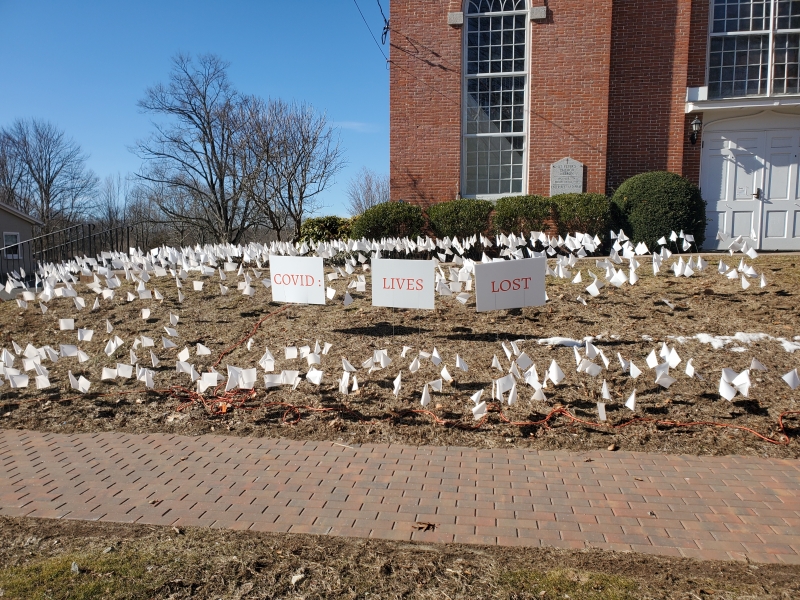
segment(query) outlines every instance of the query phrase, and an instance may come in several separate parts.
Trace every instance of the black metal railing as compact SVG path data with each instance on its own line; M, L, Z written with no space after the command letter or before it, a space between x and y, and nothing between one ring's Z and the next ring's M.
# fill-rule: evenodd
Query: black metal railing
M138 247L144 238L142 224L124 225L101 231L95 231L97 225L89 223L77 225L22 241L16 244L0 248L0 285L5 285L10 275L30 286L34 283L36 270L43 264L67 261L80 257L99 258L101 252L127 252L132 247Z

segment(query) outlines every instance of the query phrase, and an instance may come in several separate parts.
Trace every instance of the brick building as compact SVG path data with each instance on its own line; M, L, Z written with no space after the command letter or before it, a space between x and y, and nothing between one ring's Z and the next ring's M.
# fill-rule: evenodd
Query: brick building
M583 191L610 193L626 178L645 171L666 170L679 173L698 183L708 204L707 247L716 247L716 232L749 238L758 249L800 249L800 73L800 0L391 0L390 98L392 198L426 205L459 197L497 198L517 194L551 194L551 165L567 156L583 164ZM701 128L692 144L692 122Z

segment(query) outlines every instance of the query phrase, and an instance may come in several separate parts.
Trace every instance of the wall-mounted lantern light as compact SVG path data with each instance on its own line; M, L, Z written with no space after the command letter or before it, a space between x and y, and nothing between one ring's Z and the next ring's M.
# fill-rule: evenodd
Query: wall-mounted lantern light
M689 137L691 145L696 145L699 131L700 132L702 127L702 123L699 117L695 117L691 124L691 131Z

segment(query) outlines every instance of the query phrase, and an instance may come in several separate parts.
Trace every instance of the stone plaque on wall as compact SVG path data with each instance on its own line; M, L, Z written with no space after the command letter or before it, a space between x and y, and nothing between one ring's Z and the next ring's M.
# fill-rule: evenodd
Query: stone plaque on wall
M583 193L583 176L584 164L571 158L564 158L551 165L550 172L550 196L567 193Z

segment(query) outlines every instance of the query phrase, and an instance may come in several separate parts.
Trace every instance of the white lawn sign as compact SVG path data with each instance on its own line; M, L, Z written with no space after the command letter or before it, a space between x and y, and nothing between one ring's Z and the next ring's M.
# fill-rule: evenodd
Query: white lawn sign
M530 259L514 260L475 264L476 308L478 312L544 305L546 301L545 286L546 258L532 258Z
M372 306L418 309L434 309L434 260L411 260L373 259L372 264Z
M271 254L269 258L272 295L275 302L280 302L304 304L319 304L324 305L326 301L323 267L323 259L319 257L298 257L275 255Z

